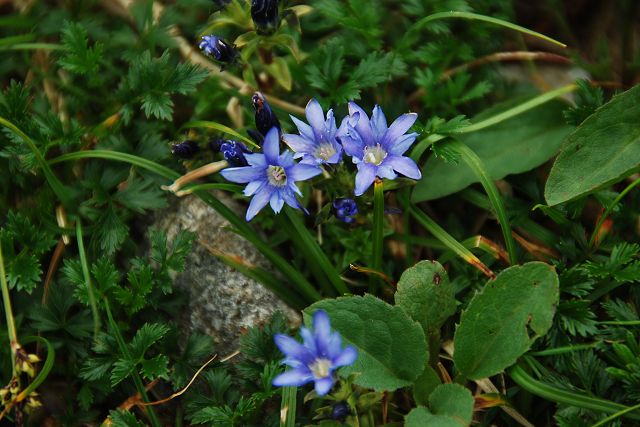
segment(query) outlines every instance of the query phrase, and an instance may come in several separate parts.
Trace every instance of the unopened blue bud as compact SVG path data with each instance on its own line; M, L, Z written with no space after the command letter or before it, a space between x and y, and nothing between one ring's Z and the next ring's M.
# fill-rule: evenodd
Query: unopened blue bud
M331 418L335 420L338 420L343 422L346 418L351 412L350 408L346 402L339 402L335 404L334 404L332 408L332 413Z
M256 30L257 34L269 35L274 33L278 29L280 18L278 8L278 0L252 0L251 7L251 14Z
M281 127L277 117L264 97L261 92L257 92L252 96L252 101L255 113L255 118L256 128L264 137L271 128L276 127L280 134Z
M212 35L207 36L203 36L201 41L199 47L206 55L210 56L219 61L225 63L230 63L235 61L238 55L238 53L234 45L231 45L218 36Z
M220 146L220 151L225 159L231 166L236 167L248 166L248 163L243 154L251 152L245 145L239 142L231 140L228 140L223 142Z
M357 206L356 202L352 199L348 198L339 198L334 200L333 205L334 210L336 218L344 222L348 223L352 223L354 220L354 216L359 212Z
M172 144L171 150L172 154L179 158L188 159L192 158L199 150L199 147L195 141L191 140L186 140L179 143Z

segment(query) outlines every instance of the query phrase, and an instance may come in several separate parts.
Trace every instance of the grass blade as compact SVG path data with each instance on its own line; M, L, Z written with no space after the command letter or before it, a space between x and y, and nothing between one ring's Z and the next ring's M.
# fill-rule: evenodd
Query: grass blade
M297 387L282 387L282 397L280 415L280 427L295 427L296 408L297 398L296 400L297 391Z
M83 274L87 289L88 296L93 318L94 328L94 341L96 340L99 332L101 323L96 300L92 284L87 260L84 247L82 229L80 218L76 219L76 236L80 260Z
M180 129L189 128L207 128L216 130L225 133L234 137L242 141L248 145L256 149L260 148L254 141L242 135L229 127L216 122L210 121L192 121L183 125Z
M382 273L382 263L384 244L383 246L384 234L384 185L382 179L376 179L374 186L373 217L373 225L372 236L373 242L371 268L375 271ZM377 280L376 278L372 284L376 284ZM370 292L374 292L376 289L370 289Z
M514 240L512 235L511 228L501 197L494 183L480 158L465 144L455 139L451 139L448 143L458 151L465 162L473 171L486 191L501 228L509 258L511 264L516 264L516 249Z

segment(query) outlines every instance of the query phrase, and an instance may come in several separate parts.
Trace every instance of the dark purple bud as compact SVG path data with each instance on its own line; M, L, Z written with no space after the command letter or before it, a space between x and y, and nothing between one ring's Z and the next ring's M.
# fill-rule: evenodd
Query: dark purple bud
M229 63L234 62L238 55L238 53L234 45L231 45L218 36L212 35L207 36L203 36L201 41L199 47L206 55L211 56L220 62Z
M247 133L248 133L250 138L258 145L262 145L262 144L264 140L264 136L260 133L252 129L247 129Z
M251 14L256 30L257 34L269 35L274 33L278 28L280 19L278 9L278 0L252 0L251 7Z
M252 97L252 101L255 113L255 121L258 131L265 137L267 133L272 127L277 127L279 132L282 130L278 119L263 96L260 92L256 92Z
M215 138L213 137L209 139L209 146L213 153L217 153L220 152L221 146L221 145L226 141L220 138Z
M174 156L184 159L190 159L199 151L199 147L195 141L191 140L186 140L179 143L172 144L171 151Z
M344 222L348 223L352 223L354 220L353 216L354 216L359 212L357 206L356 202L352 199L348 198L338 198L333 201L333 206L336 218Z
M237 167L248 166L248 163L244 155L246 153L251 153L244 144L236 141L231 140L227 140L222 143L220 147L220 151L223 155L224 159L232 166Z
M339 402L334 404L332 408L332 413L331 418L343 422L351 412L350 408L346 402Z

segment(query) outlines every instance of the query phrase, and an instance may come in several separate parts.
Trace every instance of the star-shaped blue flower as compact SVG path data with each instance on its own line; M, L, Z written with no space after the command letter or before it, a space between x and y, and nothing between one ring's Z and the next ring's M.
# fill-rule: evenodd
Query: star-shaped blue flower
M342 153L342 147L336 138L337 128L332 109L328 110L325 118L322 108L316 99L311 99L308 103L305 109L305 114L309 125L292 116L291 117L298 129L299 134L283 134L283 141L295 152L295 158L302 158L301 163L306 164L335 164L341 161Z
M273 379L273 386L300 386L312 381L315 383L315 390L318 395L325 395L330 391L334 383L334 377L333 373L337 368L353 364L357 358L357 351L353 346L348 346L343 349L341 343L341 338L338 332L331 332L330 320L325 310L317 310L313 316L313 332L303 327L299 330L303 340L303 345L287 335L279 334L274 336L275 343L286 356L282 363L292 368Z
M278 129L274 126L266 135L263 146L263 153L245 154L244 156L249 166L229 168L225 169L220 172L225 179L237 183L248 183L243 192L244 196L253 196L246 213L246 220L250 221L268 202L275 213L279 213L285 203L296 209L303 209L295 195L303 196L295 182L309 179L321 173L321 169L315 166L304 164L296 164L290 151L280 154Z
M398 117L389 127L384 114L379 106L374 107L371 120L367 115L357 104L351 101L348 105L350 115L344 119L338 131L337 136L347 154L351 156L358 169L355 182L355 195L360 196L368 189L375 180L376 176L380 178L395 179L397 176L396 172L413 179L421 179L421 173L415 162L408 157L403 156L416 139L417 133L405 134L417 119L417 114L413 113L404 114Z

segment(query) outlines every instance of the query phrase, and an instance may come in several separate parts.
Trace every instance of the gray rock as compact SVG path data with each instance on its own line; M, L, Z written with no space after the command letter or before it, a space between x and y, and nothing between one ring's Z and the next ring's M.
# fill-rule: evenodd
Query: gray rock
M245 276L225 264L212 254L212 250L239 257L250 264L270 269L269 262L252 244L228 229L230 225L222 216L195 196L191 195L175 200L175 205L159 214L154 226L167 232L167 242L171 243L179 231L185 229L195 232L198 236L191 253L186 260L184 272L177 274L174 279L175 286L183 288L189 296L189 302L180 322L191 332L198 332L207 334L213 338L218 354L225 355L237 349L242 332L247 328L266 323L276 311L281 311L293 326L300 325L300 314L289 307L274 294L258 282ZM224 194L216 193L217 197L240 215L244 217L244 212L237 203Z

